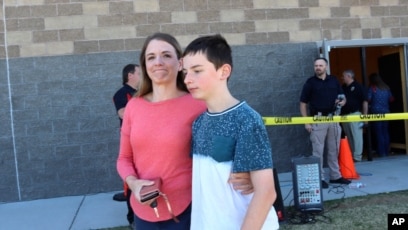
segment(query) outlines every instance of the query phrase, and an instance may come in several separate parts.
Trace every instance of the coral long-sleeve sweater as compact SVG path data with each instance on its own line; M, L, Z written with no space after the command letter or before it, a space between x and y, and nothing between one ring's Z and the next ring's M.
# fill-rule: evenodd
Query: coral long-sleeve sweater
M149 102L142 98L132 98L127 104L121 129L120 148L117 163L117 169L123 181L128 176L133 175L141 179L152 179L158 177L162 178L162 184L161 191L166 194L173 210L176 216L182 213L191 202L192 190L192 160L190 156L192 123L206 108L204 103L194 99L188 94L181 97L160 102L153 103ZM171 219L170 215L165 202L161 196L158 200L158 210L160 217L156 217L153 209L147 205L141 205L133 195L130 201L135 214L142 219L153 222Z

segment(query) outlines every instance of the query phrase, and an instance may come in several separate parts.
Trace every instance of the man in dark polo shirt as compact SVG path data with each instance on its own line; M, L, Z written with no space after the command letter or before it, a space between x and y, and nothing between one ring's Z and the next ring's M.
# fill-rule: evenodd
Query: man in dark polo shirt
M122 121L125 108L126 105L129 100L133 97L137 90L136 90L140 80L140 69L139 65L135 64L128 64L123 68L122 73L122 84L123 86L114 94L113 99L114 104L120 121L120 126L122 125Z
M137 91L137 88L140 81L140 69L139 65L135 64L128 64L123 68L122 73L122 87L113 95L113 100L121 126L126 104L134 95ZM113 197L114 200L119 201L126 201L128 210L127 219L130 225L132 225L134 218L134 214L132 209L130 205L130 201L131 191L128 187L124 181L124 192L117 193Z
M342 115L356 115L367 114L368 110L368 102L367 95L366 91L363 86L354 79L355 75L352 70L345 70L342 77L343 83L344 83L342 87L345 95L347 99L347 103L342 107L341 112ZM350 145L353 156L353 160L356 162L360 162L362 160L363 144L363 127L364 123L360 122L346 122L342 124L343 130L345 134Z
M318 57L314 62L314 67L315 75L307 79L303 87L300 98L300 112L303 117L309 116L327 116L334 115L337 106L344 106L346 102L342 89L336 77L328 75L326 71L327 65L327 59ZM329 186L325 179L325 174L323 168L323 154L326 146L327 152L327 161L330 173L329 172L330 183L348 184L352 182L342 177L339 168L338 159L341 130L339 123L320 123L318 124L305 124L305 128L310 134L310 139L312 143L313 155L320 158L322 178L322 188L328 188ZM309 114L308 111L308 105L309 107Z

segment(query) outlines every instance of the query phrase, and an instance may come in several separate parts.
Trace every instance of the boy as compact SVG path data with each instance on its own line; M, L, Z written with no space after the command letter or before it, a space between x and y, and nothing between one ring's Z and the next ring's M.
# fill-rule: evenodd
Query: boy
M193 191L191 229L234 229L279 229L277 216L273 206L276 196L272 167L272 156L270 144L266 130L260 115L245 102L241 102L232 96L226 84L232 71L232 61L231 48L221 35L215 35L197 38L188 45L183 55L183 70L185 74L184 82L194 98L205 101L208 109L196 119L193 125L192 147L193 167ZM249 172L254 189L254 194L244 195L234 190L227 182L231 172Z

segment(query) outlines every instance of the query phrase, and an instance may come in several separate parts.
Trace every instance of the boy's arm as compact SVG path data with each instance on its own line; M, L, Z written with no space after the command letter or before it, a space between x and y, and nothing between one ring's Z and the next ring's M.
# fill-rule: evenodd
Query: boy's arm
M254 194L247 211L242 225L240 230L248 230L261 229L272 206L277 196L274 184L274 180L273 173L272 169L262 169L264 170L251 171L250 174L251 180L254 187Z

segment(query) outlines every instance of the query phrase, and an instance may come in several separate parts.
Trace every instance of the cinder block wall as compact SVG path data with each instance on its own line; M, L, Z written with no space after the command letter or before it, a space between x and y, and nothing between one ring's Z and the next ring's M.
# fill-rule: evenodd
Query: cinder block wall
M122 186L115 167L119 138L119 125L112 102L112 95L121 85L121 69L125 64L138 62L139 51L146 36L158 31L172 33L183 46L198 36L204 34L222 33L233 46L234 70L230 83L233 94L238 98L246 101L264 116L299 116L298 100L301 87L307 77L313 74L312 60L319 55L316 43L324 38L337 40L408 37L408 0L369 0L365 1L329 0L291 0L263 1L207 0L203 1L159 0L108 1L88 0L1 0L0 20L0 173L2 177L0 185L0 202L27 200L121 190ZM290 158L297 155L310 154L310 143L302 125L286 126L267 126L273 149L275 167L281 172L290 171Z
M223 33L232 45L242 45L284 43L313 42L324 39L337 40L408 37L408 0L196 0L105 0L2 0L0 3L5 10L0 11L0 58L31 57L135 50L140 49L145 37L157 31L172 33L184 45L200 34Z
M25 200L120 190L122 186L115 167L119 138L119 124L112 101L113 94L120 87L121 81L120 70L128 62L137 62L138 51L93 54L11 59L9 65L11 79L12 113L9 106L7 84L0 84L5 89L0 92L3 106L0 111L2 123L0 152L2 157L0 171L3 179L0 185L0 200L5 201ZM230 83L233 94L238 98L246 101L264 116L293 116L298 114L298 103L299 89L304 81L305 76L310 75L312 61L317 55L316 43L233 46L235 68ZM290 169L290 156L307 153L308 141L303 126L276 126L268 128L273 148L275 165L281 172ZM6 74L2 70L0 78L6 80ZM16 148L11 145L14 139ZM11 125L15 131L11 133ZM6 62L1 61L1 67Z

